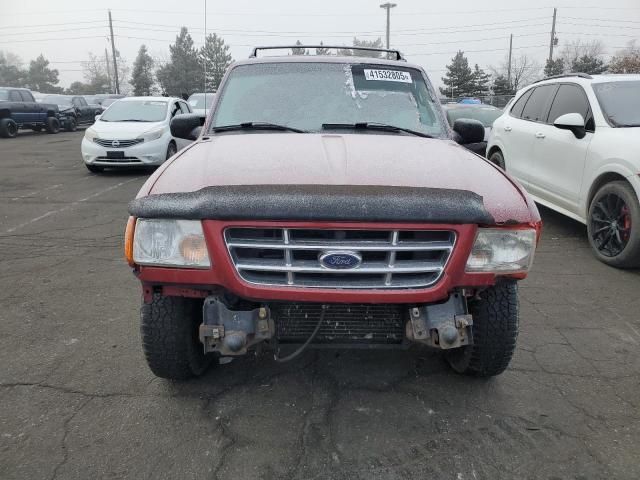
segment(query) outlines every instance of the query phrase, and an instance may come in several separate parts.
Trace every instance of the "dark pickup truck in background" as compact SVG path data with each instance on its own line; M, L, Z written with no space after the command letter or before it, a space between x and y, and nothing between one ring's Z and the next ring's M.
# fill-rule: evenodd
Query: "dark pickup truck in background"
M59 118L62 128L68 131L75 131L79 125L92 125L95 121L95 116L102 113L102 108L98 105L89 105L85 99L81 96L61 95L54 94L50 95L46 95L39 101L45 104L54 104L58 106L60 114Z
M18 128L30 128L35 131L40 131L44 128L49 133L58 133L60 129L59 110L56 104L37 103L30 90L23 88L18 88L0 87L0 137L12 138L18 135Z

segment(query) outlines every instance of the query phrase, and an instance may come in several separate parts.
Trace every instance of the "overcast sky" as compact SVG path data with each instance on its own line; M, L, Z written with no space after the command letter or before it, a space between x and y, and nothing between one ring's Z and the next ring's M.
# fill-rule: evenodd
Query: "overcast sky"
M543 64L548 54L553 6L558 7L557 32L561 47L565 42L580 38L584 41L602 40L609 55L635 38L640 45L640 0L575 1L485 0L459 0L455 2L415 0L395 0L398 6L391 11L391 46L402 50L411 62L418 63L426 69L435 85L440 85L445 66L458 49L465 51L471 64L477 63L483 68L501 63L508 52L509 33L514 33L514 55L525 53ZM67 86L74 80L83 80L81 62L91 53L104 56L105 47L110 49L107 10L112 10L116 47L131 65L141 43L147 44L153 56L168 59L168 47L182 24L188 27L198 47L204 38L204 0L103 0L99 1L77 0L54 1L48 0L0 0L0 50L17 54L25 63L42 53L60 73L61 86ZM236 59L246 58L252 45L294 43L299 38L303 43L350 44L354 36L370 40L384 36L385 15L377 0L325 0L316 2L297 0L207 0L207 31L222 35Z

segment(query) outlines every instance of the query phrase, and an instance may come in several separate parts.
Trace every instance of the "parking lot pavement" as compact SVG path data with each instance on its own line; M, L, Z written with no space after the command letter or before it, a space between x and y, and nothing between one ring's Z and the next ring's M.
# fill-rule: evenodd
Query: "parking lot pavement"
M438 354L419 349L408 352L366 351L310 351L294 364L277 365L267 356L247 358L219 367L197 381L172 383L155 378L147 369L140 351L138 329L139 287L122 258L122 238L127 204L146 178L146 172L89 174L81 163L79 148L82 132L55 135L27 134L0 142L0 472L2 480L115 478L350 479L450 478L455 479L539 478L550 479L640 478L640 316L640 273L610 269L591 257L582 226L544 209L545 230L532 275L521 286L521 330L516 357L507 373L488 381L452 375Z

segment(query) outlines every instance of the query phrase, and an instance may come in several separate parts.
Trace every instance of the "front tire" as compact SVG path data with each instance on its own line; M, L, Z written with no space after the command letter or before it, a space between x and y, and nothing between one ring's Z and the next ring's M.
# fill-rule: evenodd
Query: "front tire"
M71 117L66 122L65 126L65 130L69 132L75 132L77 129L77 121L75 118Z
M166 156L166 160L170 159L171 157L177 153L177 148L176 144L172 141L171 141L168 146Z
M59 132L60 130L60 124L57 118L53 117L48 117L46 121L46 131L51 134L55 134Z
M517 283L511 280L499 283L481 292L478 297L469 301L469 311L473 317L473 344L455 349L446 352L447 361L454 370L459 373L483 377L488 377L500 374L507 368L514 353L519 327L519 319L517 289Z
M15 138L18 134L18 127L17 123L13 120L9 118L5 118L0 121L0 136L6 138Z
M498 150L495 150L489 157L489 161L490 161L504 170L506 170L505 161L502 152Z
M630 184L625 181L615 181L606 184L597 191L592 200L589 209L587 226L589 242L596 257L604 263L617 268L631 268L640 267L640 207L637 196Z
M203 347L199 340L198 331L202 316L202 301L180 297L166 297L159 294L154 294L151 302L143 304L141 310L141 331L143 351L150 369L157 376L173 380L183 380L202 375L213 361L214 355L205 355Z

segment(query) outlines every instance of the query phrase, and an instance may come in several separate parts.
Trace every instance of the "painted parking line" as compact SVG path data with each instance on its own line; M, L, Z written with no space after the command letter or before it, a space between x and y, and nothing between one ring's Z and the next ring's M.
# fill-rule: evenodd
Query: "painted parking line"
M41 215L6 230L4 233L12 233L19 229L32 224L56 214L66 211L82 203L128 184L139 179L143 176L138 176L101 190L81 199L75 201L59 209L49 211Z

